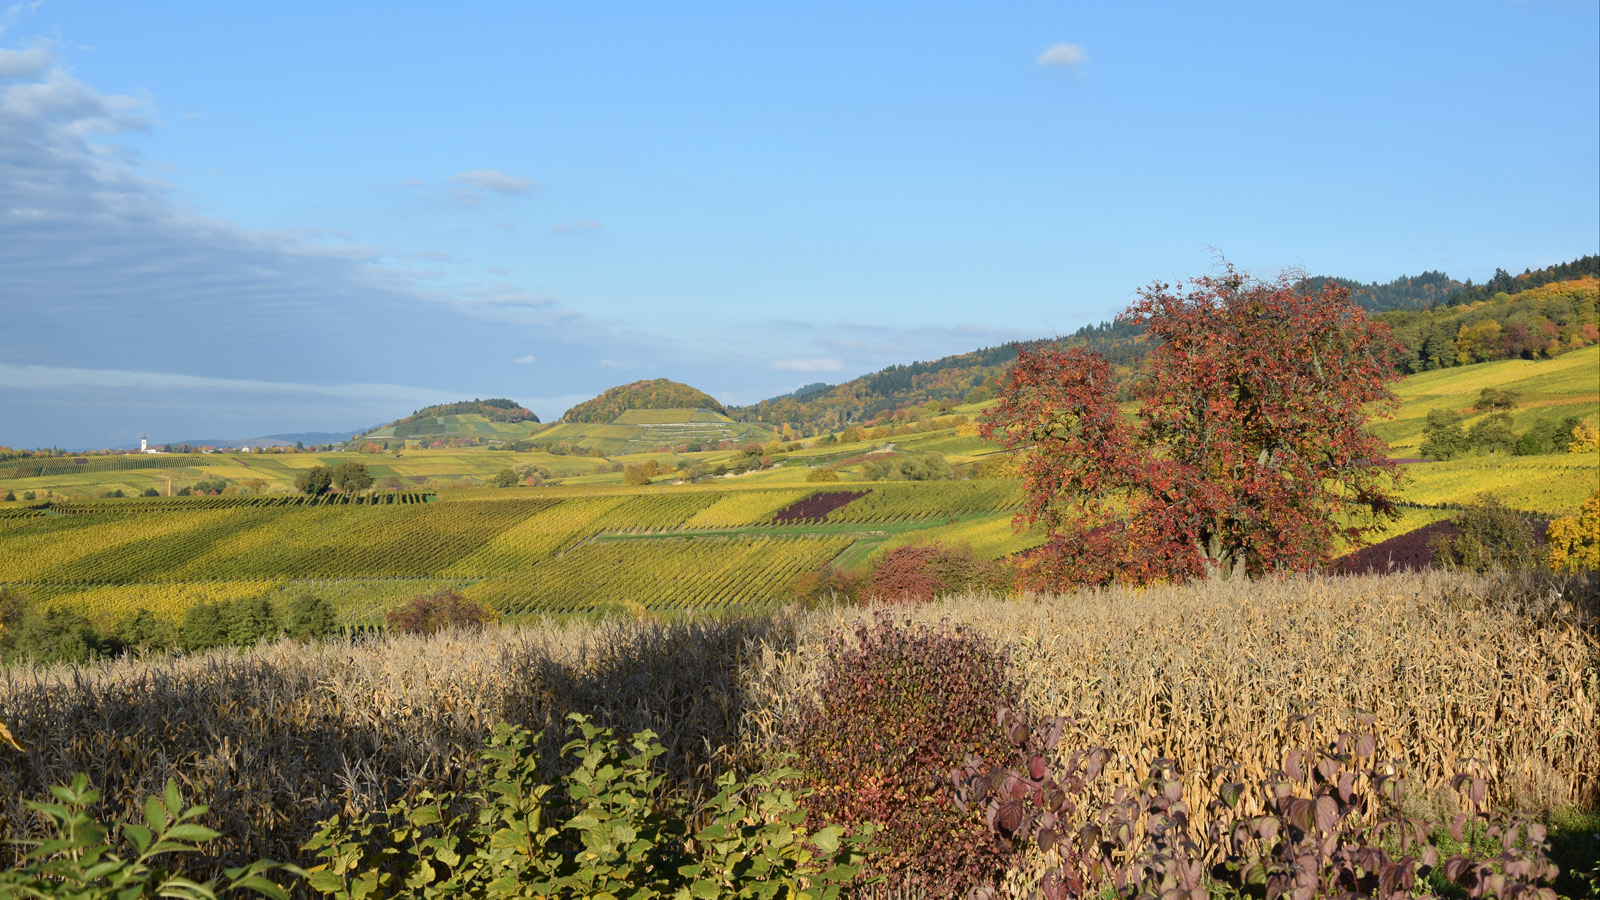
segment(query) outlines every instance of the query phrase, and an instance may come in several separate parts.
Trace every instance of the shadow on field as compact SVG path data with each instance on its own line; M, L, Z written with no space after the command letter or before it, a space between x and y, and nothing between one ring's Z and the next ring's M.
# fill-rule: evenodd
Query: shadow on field
M667 771L667 790L695 796L725 770L759 765L753 745L741 737L751 706L743 658L763 648L790 650L796 641L793 624L767 616L713 622L620 624L596 633L562 660L533 647L508 649L502 664L509 677L503 707L505 720L545 733L542 747L546 772L564 772L571 766L560 759L560 747L567 741L567 714L580 713L625 735L648 729L656 733L667 752L660 758Z
M431 640L378 636L316 647L281 644L242 653L219 652L200 657L115 661L81 669L0 669L0 714L26 750L0 749L0 865L16 864L23 850L9 841L40 839L42 820L24 807L82 771L102 796L100 816L139 820L144 798L159 793L168 778L176 779L188 801L210 806L206 823L224 834L195 859L208 877L224 866L262 857L307 863L299 848L324 818L382 808L402 795L425 789L460 788L488 731L500 720L544 731L542 764L551 776L567 768L560 756L567 713L580 712L625 732L652 729L666 747L667 790L696 797L724 769L751 761L738 739L747 704L739 663L755 641L793 645L793 626L767 617L691 624L609 623L579 627L446 635Z

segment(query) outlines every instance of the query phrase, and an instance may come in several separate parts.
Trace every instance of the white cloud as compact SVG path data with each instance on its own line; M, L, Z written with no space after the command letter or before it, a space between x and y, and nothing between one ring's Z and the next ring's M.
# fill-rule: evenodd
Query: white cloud
M813 373L820 372L833 372L840 371L844 365L841 359L830 357L818 358L796 358L774 361L770 364L772 369L784 371Z
M502 194L526 194L540 185L527 178L507 175L498 170L484 169L475 169L462 172L452 177L450 181L469 185Z
M37 76L51 67L55 60L54 52L49 42L37 41L29 48L22 50L12 50L0 49L0 79L11 79Z
M600 359L598 363L601 367L610 368L624 368L627 364L621 361L609 359Z
M1045 50L1037 57L1036 62L1040 65L1054 67L1074 68L1088 61L1088 56L1085 50L1081 45L1070 43L1058 43Z
M38 72L39 54L6 56L7 72L35 72L0 82L0 307L8 318L0 333L0 422L6 423L5 444L98 446L101 425L131 415L155 428L162 420L211 434L238 420L238 434L293 430L300 416L336 425L387 420L400 411L460 396L404 387L367 391L376 400L342 396L349 384L403 385L417 375L406 361L449 348L471 348L459 366L426 375L423 384L448 387L455 378L493 378L496 367L522 353L534 338L556 344L542 354L547 364L568 345L629 347L641 339L623 325L578 314L553 298L504 283L487 283L444 255L351 244L349 236L318 229L249 230L181 204L173 187L148 175L160 166L117 143L117 135L149 127L147 99L103 93L68 74L59 58ZM360 337L393 351L382 359L316 352L303 342L308 330ZM72 346L70 366L91 359L96 369L62 368L62 346ZM281 414L287 427L249 425Z
M552 231L560 233L569 232L598 231L604 230L604 226L599 222L587 220L583 220L573 223L558 223L552 227Z
M444 403L455 395L449 392L400 385L363 383L328 385L131 370L78 368L32 365L13 365L0 363L0 387L19 390L108 389L215 391L239 394L296 395L411 401L415 398Z
M532 354L528 354L515 359L513 363L526 365L533 364L537 361L536 356Z

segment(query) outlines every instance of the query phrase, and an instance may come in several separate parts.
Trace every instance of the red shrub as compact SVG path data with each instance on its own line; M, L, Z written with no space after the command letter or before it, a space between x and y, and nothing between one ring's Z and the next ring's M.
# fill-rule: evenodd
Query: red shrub
M1009 592L1016 582L1015 567L1004 561L988 561L979 559L969 546L929 543L898 548L888 554L877 564L870 577L870 590L873 595L886 600L929 601L937 595L970 591Z
M803 709L795 748L812 794L804 800L814 819L852 827L867 821L883 825L873 842L886 849L868 864L895 886L913 883L932 896L959 897L970 887L991 882L1010 860L998 837L954 805L949 786L950 773L973 754L997 760L1009 749L996 716L998 708L1018 705L1019 691L1006 674L1006 658L984 639L959 628L897 627L889 614L880 611L874 625L858 624L853 636L835 635L827 642L817 701Z
M495 613L483 604L465 597L454 589L442 589L429 593L419 595L390 607L386 612L386 623L390 629L405 633L425 635L452 628L479 628L496 619Z

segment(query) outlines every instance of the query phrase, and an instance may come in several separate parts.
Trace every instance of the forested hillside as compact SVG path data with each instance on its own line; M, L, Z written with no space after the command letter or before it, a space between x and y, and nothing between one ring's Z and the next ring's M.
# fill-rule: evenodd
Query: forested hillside
M728 415L740 420L789 425L806 433L835 430L869 421L902 408L932 404L948 407L965 402L975 402L995 396L995 383L1017 357L1016 346L1008 345L981 349L924 362L890 366L878 372L836 385L812 384L791 393L748 406L729 408ZM1020 346L1032 347L1052 343L1067 347L1079 346L1097 350L1119 367L1126 367L1144 355L1142 329L1119 321L1085 326L1067 337L1026 342Z
M385 427L399 426L423 420L448 416L471 415L481 415L493 422L510 423L529 421L536 423L541 421L536 414L511 400L503 398L493 398L485 400L475 400L430 406L415 412L410 416L398 420Z
M609 389L593 399L576 405L566 411L561 419L562 423L583 423L600 424L612 422L625 411L643 409L703 409L721 413L725 412L724 407L711 396L688 385L662 378L635 382Z
M1351 289L1354 301L1391 327L1403 348L1395 367L1407 374L1501 359L1538 359L1552 357L1600 342L1596 298L1600 291L1600 255L1513 276L1500 269L1485 285L1460 282L1437 270L1371 285L1332 276L1305 278L1301 284L1316 288L1331 280ZM1015 346L1007 345L888 368L836 385L814 383L788 394L727 411L735 419L791 426L807 433L834 430L914 407L972 402L993 397L993 386L1017 356ZM1066 337L1025 342L1026 348L1056 343L1063 347L1083 346L1104 354L1118 371L1128 372L1149 348L1139 328L1120 321L1082 327Z

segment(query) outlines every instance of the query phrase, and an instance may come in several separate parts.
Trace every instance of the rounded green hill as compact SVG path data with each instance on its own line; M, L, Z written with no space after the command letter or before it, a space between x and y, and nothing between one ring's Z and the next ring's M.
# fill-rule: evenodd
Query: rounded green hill
M598 396L568 409L561 419L563 423L605 424L614 422L625 413L636 410L704 410L725 415L725 408L711 396L688 385L666 379L652 379L639 381L609 389Z
M539 429L540 419L532 411L509 399L491 398L429 406L364 434L362 439L426 439L459 438L496 441L513 440L526 436Z

